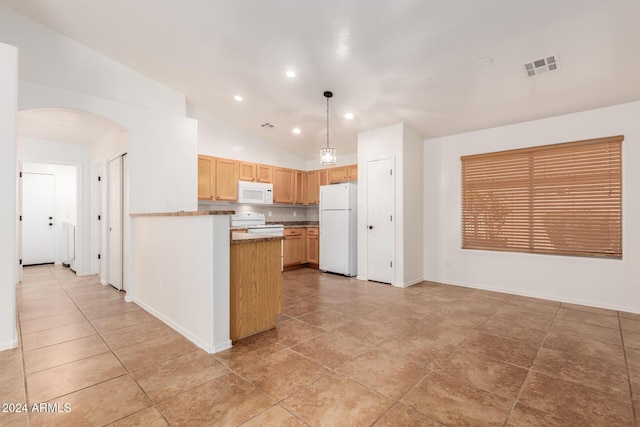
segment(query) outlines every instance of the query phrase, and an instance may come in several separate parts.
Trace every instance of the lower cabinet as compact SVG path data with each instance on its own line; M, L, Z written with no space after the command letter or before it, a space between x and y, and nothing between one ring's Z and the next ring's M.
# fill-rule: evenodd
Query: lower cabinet
M295 228L285 228L284 232L283 255L283 266L287 269L292 269L297 267L306 265L317 268L319 264L319 227L297 227Z
M307 263L317 266L319 265L319 231L318 227L307 227L307 240L306 244L307 250Z
M285 228L284 233L283 260L283 267L289 267L299 265L304 263L306 260L305 251L306 253L305 240L306 230L303 228Z

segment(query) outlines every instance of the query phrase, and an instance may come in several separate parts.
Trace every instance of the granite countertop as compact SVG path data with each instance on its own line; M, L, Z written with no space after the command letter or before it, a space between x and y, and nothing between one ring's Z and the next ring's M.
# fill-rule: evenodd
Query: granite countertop
M319 225L319 221L290 221L286 222L280 222L280 224L283 224L285 228L291 228L312 227L318 227ZM266 223L269 224L269 222Z
M236 211L232 210L200 210L198 211L191 211L171 212L149 213L131 213L130 216L133 217L160 216L192 216L215 215L234 215Z
M283 240L283 236L279 236L263 234L258 234L236 233L231 233L231 244L253 243L256 242L275 240Z

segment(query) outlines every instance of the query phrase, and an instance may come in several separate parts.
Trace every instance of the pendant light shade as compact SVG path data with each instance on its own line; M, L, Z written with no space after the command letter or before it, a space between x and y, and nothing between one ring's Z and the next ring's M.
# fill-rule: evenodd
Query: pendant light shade
M329 146L329 100L334 94L330 91L325 91L324 94L327 104L327 142L326 147L320 150L320 163L326 165L332 165L336 163L336 149Z

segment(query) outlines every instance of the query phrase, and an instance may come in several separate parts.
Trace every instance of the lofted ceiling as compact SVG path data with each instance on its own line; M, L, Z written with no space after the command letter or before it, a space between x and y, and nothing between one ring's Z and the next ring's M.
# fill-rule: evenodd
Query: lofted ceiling
M331 144L342 154L355 153L358 132L404 121L426 139L640 100L640 0L540 0L533 2L506 0L321 0L88 0L0 0L3 4L186 95L189 104L308 160L318 158L318 151L326 142L326 102L322 91L331 90ZM523 64L555 54L559 60L558 70L527 78ZM287 69L296 71L294 79L284 75ZM345 112L354 112L354 120L344 119ZM274 128L260 126L268 121ZM232 99L241 94L243 102ZM294 126L302 131L294 135Z

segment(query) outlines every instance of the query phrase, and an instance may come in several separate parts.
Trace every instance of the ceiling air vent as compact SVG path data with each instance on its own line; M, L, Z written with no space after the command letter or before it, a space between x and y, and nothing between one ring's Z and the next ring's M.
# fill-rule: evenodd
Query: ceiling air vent
M533 77L548 72L557 70L559 67L559 63L558 54L544 57L524 64L524 69L528 77Z
M274 125L268 122L266 122L260 125L260 126L265 129L270 129L274 128Z

